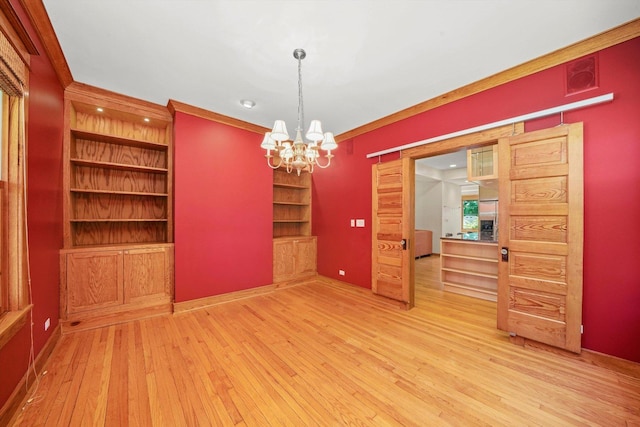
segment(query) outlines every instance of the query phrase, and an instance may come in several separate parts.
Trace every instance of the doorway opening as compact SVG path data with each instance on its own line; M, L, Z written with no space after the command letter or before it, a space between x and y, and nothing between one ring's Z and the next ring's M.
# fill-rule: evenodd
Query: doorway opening
M459 257L457 251L462 248L455 239L464 240L476 240L481 244L494 245L491 249L480 247L481 251L497 249L498 226L497 209L498 190L497 167L494 175L482 176L481 180L477 179L480 174L474 167L466 168L473 154L488 157L497 164L497 156L491 157L498 151L490 148L496 145L499 138L523 132L525 126L521 123L514 126L496 129L494 134L478 133L450 139L404 151L401 156L410 158L415 164L415 174L411 190L414 200L413 212L414 228L411 238L418 248L423 230L431 230L431 253L428 257L421 253L410 260L413 274L409 281L413 293L417 295L417 305L421 304L420 286L438 291L445 291L474 297L493 302L497 301L497 264L479 265L481 270L488 266L489 271L482 271L478 276L464 275L466 258L471 258L471 263L483 264L472 255ZM448 247L453 249L453 253L446 257L445 269L441 269L441 238L450 239ZM492 200L494 208L487 213L488 198Z

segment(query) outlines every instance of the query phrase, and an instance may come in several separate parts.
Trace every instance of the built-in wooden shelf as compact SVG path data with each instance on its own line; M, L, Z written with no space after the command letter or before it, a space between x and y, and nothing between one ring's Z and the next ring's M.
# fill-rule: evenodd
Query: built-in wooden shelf
M276 201L274 201L273 204L276 205L283 205L302 206L308 206L308 203L298 202L277 201Z
M89 219L72 219L71 221L75 223L102 222L166 222L168 219L148 218L114 218L106 219L93 218Z
M69 190L73 193L101 194L108 194L130 196L140 196L163 197L168 197L168 193L156 193L142 192L120 191L105 190L87 189L81 189L75 188Z
M459 273L467 275L483 277L492 278L497 280L498 276L493 274L488 274L472 271L461 269L455 269L442 267L442 271L446 271Z
M493 301L497 301L498 259L498 243L455 239L441 239L441 281L445 291L457 293Z
M273 186L275 187L284 188L295 189L304 190L308 190L308 186L307 186L303 184L298 184L282 183L274 182Z
M275 169L273 176L273 238L300 236L311 236L311 174L305 173L299 176L295 173L288 173L283 169Z
M157 173L167 173L169 169L165 168L151 167L147 166L135 165L118 163L90 160L74 158L70 160L72 164L82 166L101 168L105 168L117 170L126 170L146 172Z

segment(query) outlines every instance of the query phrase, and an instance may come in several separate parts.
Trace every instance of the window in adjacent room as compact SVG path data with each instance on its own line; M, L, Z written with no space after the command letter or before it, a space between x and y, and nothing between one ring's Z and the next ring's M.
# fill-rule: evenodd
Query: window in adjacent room
M479 223L478 216L478 201L477 196L462 196L462 232L477 232Z

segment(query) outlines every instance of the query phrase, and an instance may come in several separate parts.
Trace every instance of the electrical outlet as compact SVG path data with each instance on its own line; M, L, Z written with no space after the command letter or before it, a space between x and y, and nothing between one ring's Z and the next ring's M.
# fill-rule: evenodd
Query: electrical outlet
M47 331L49 329L51 321L50 322L50 318L49 319L48 317L44 323L44 330Z
M345 276L345 271L343 270L339 270L339 275L341 276Z

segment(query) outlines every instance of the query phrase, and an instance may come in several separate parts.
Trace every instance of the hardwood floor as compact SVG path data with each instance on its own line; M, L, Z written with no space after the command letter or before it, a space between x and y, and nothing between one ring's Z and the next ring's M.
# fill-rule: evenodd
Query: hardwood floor
M517 346L495 328L495 303L447 293L420 284L416 289L417 305L411 311L401 311L363 289L322 278L272 293L178 315L166 316L64 335L50 359L33 400L14 419L15 426L119 425L144 426L367 425L409 426L464 425L540 425L544 426L577 425L623 426L640 424L640 369L612 371L579 357ZM416 263L416 276L434 270L437 256Z

